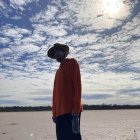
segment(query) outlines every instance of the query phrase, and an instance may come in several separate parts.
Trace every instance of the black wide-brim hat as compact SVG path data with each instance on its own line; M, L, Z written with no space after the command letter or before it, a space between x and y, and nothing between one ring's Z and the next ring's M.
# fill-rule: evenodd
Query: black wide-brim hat
M53 45L54 46L49 49L47 54L48 56L49 57L53 59L55 59L54 53L54 49L61 49L65 52L65 56L66 58L69 53L69 47L67 45L58 43L56 43Z

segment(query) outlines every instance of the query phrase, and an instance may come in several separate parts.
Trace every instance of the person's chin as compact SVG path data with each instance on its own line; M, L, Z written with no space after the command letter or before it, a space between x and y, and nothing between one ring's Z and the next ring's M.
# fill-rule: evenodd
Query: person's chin
M61 59L57 59L56 58L57 62L61 62L63 60Z

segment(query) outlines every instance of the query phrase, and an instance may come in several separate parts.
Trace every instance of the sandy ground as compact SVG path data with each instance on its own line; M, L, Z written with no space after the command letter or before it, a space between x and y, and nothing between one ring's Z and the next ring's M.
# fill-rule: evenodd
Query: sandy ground
M82 139L85 140L140 140L140 110L112 110L104 111L85 111L82 113L81 120L81 129ZM32 112L4 113L0 113L0 140L56 140L55 131L55 124L52 122L51 117L51 112L47 111L48 112Z

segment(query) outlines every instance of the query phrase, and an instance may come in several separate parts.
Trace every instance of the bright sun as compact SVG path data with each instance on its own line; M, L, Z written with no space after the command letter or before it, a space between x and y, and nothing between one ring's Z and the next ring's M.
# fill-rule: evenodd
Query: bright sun
M120 0L102 0L103 4L103 8L106 14L107 12L108 15L112 15L112 16L119 13L120 9L121 9L121 5Z

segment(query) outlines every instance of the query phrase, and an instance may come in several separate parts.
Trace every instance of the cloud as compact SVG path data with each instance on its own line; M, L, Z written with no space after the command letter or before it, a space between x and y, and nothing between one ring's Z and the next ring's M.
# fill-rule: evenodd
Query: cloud
M106 14L106 12L103 6L103 2L101 1L98 2L89 0L84 0L83 2L74 0L70 1L65 1L65 5L62 10L68 11L71 18L69 19L72 25L76 26L80 26L87 25L92 27L92 29L108 29L108 28L116 26L120 24L121 23L116 24L116 19L123 19L128 16L129 6L128 8L128 3L124 3L120 1L119 6L122 5L120 13L114 19L113 15L111 18L109 14ZM99 15L103 15L101 17L97 16ZM104 24L101 23L105 22L104 23Z
M7 103L8 105L14 100L14 101L18 101L17 104L20 105L46 105L48 104L44 102L40 102L36 100L33 100L33 99L45 97L50 96L48 97L52 96L52 90L51 90L53 86L51 81L54 77L54 75L45 74L39 73L41 74L37 76L39 77L34 78L30 78L31 76L32 75L26 77L26 79L22 74L21 76L21 72L17 72L19 71L13 73L13 77L15 77L15 78L10 80L10 79L7 78L7 79L0 80L0 85L1 85L0 89L1 97L3 97L1 102L2 105L4 101L8 101L5 104ZM51 99L49 103L50 105L51 103ZM7 86L8 84L8 88ZM9 104L8 103L9 100ZM9 95L6 95L7 94ZM21 104L18 104L19 103Z
M8 96L8 98L12 96L10 95L0 95L1 100L3 98L7 98Z
M11 100L5 99L7 100L0 99L0 106L6 106L4 105L9 106L17 106L17 104L20 105L22 105L19 101L15 100Z
M55 42L66 43L70 48L70 53L68 58L75 57L80 65L82 81L82 87L83 101L86 103L121 103L139 103L139 91L140 79L139 75L140 69L140 52L139 47L140 43L139 28L140 17L139 8L140 3L138 0L132 1L120 1L122 9L115 15L109 14L101 1L96 1L86 0L82 1L78 0L67 1L54 0L45 2L40 0L35 1L27 0L23 0L19 1L15 0L10 0L9 4L3 1L0 2L0 18L2 22L0 24L0 77L0 94L3 99L2 105L5 99L10 101L12 105L17 99L17 104L39 105L43 104L44 106L46 99L50 105L51 103L51 97L53 86L54 75L59 66L59 64L54 60L47 58L47 51ZM6 95L12 95L9 100ZM4 104L8 104L8 101Z
M37 52L40 48L38 46L31 44L23 44L25 45L21 45L20 47L16 47L14 48L13 46L13 51L17 54L21 56L22 55L26 53L30 54L31 53Z
M0 40L1 44L5 46L9 44L10 43L10 39L5 37L0 37Z
M0 15L3 16L4 14L5 17L9 17L8 13L10 12L10 9L9 9L4 1L0 1Z
M39 97L35 98L32 98L33 100L38 101L47 101L51 102L52 100L52 96L50 97L41 97L37 98Z
M4 9L5 9L5 5L3 1L0 1L0 7Z
M98 100L101 99L99 100L109 98L113 96L110 94L86 94L82 96L82 99L91 100L93 100L94 103L94 100Z
M128 88L126 89L122 89L117 92L120 94L133 96L131 97L137 97L135 96L140 97L140 88Z
M9 4L12 8L17 9L24 10L24 6L25 6L34 1L38 2L37 1L39 0L10 0L10 4Z
M23 18L20 16L14 15L16 16L10 17L10 19L15 20L19 20Z
M60 26L56 25L57 26L53 25L48 25L34 24L36 25L33 24L34 29L35 27L35 32L39 33L43 33L47 35L46 36L50 35L48 36L52 36L56 37L54 36L58 37L61 36L59 37L66 35L67 33L65 29L65 26L61 25Z
M51 21L55 20L55 15L58 11L58 8L57 7L52 5L48 5L46 8L46 10L41 11L41 12L36 14L36 15L29 19L32 21L30 22L37 23L35 22L40 23L44 23L51 20Z
M12 37L16 38L21 37L24 35L27 35L31 33L29 30L23 28L15 27L11 26L13 25L7 25L5 26L4 26L0 29L2 29L0 32L2 34L4 35L2 36Z

